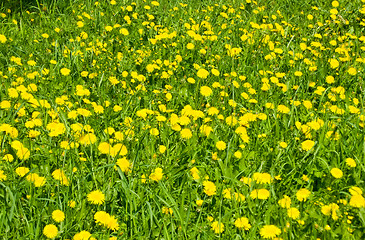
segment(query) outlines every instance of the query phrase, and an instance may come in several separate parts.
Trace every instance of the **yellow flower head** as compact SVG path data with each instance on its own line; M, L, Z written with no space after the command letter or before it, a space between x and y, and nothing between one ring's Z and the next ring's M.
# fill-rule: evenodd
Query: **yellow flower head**
M291 202L291 200L289 196L285 195L284 196L284 197L278 201L278 204L283 208L290 208Z
M257 189L253 190L250 194L250 196L252 199L256 199L257 198L263 200L268 199L270 195L270 192L266 189Z
M264 225L260 230L260 234L263 238L268 239L273 239L279 235L281 234L281 230L277 227L274 225Z
M63 211L59 210L54 210L52 213L52 218L57 222L61 222L65 219L65 215Z
M350 167L356 167L356 163L354 159L350 158L346 158L346 165Z
M90 240L91 234L92 233L88 233L90 232L83 230L85 231L82 231L74 235L73 240Z
M207 194L209 196L215 195L216 193L216 185L212 182L207 180L203 182L204 190L205 194Z
M0 34L0 43L5 43L7 40L6 36L2 34Z
M67 68L62 68L60 71L60 73L64 76L68 76L70 74L71 70Z
M217 149L220 150L225 150L226 148L226 143L223 141L218 141L216 144Z
M342 178L343 174L342 170L341 170L338 168L332 168L330 172L333 177L336 178Z
M211 225L213 231L217 234L222 233L224 230L224 224L220 222L216 221L214 221Z
M300 213L298 209L294 207L290 208L287 210L287 212L288 216L293 219L295 219L299 218Z
M163 177L163 172L162 168L157 168L150 174L149 178L154 181L158 181L157 182L161 180Z
M197 75L199 78L206 79L208 77L209 73L208 71L202 68L200 68L197 73Z
M99 205L103 204L105 200L105 196L100 190L96 190L91 192L87 195L87 200L92 204Z
M302 149L306 151L307 151L311 150L314 146L315 142L311 140L307 140L301 143L301 145Z
M190 129L186 128L185 128L181 130L180 133L181 137L184 139L190 139L192 137L192 133Z
M204 201L205 200L196 200L197 207L198 205L199 207L202 206L202 205Z
M130 171L130 169L131 165L127 158L123 157L123 158L118 159L116 163L116 164L121 170L121 171L126 173Z
M300 201L306 201L308 197L309 197L311 193L308 189L303 188L299 190L298 190L296 194L297 199Z
M257 172L253 174L252 179L258 183L259 184L270 184L272 182L272 178L270 174L268 173L261 173Z
M211 88L207 86L202 86L200 89L201 96L202 95L206 97L210 96L212 93L213 93Z
M244 217L242 217L237 219L236 219L234 223L235 226L239 229L243 229L247 231L248 230L251 228L251 224L249 222L248 218Z
M43 233L47 238L52 239L56 237L58 233L58 231L57 227L53 224L49 224L45 226L43 230Z

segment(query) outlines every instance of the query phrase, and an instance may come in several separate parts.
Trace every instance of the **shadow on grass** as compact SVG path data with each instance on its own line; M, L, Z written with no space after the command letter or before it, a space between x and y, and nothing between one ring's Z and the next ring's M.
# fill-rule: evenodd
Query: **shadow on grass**
M9 9L13 12L18 12L34 9L32 10L38 9L40 2L41 1L33 0L2 0L4 1L0 1L0 7L3 9Z
M51 10L51 11L56 9L61 10L68 7L70 1L64 0L0 0L0 10L6 10L10 9L13 13L22 13L26 11L35 12L39 12L41 11L46 12Z

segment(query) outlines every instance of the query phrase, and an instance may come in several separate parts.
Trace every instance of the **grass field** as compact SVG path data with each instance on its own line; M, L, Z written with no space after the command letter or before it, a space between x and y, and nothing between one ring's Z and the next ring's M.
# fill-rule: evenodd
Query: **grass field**
M365 133L365 87L364 74L365 52L365 0L338 1L238 0L217 1L169 0L154 1L100 0L21 1L3 0L0 4L0 234L2 239L166 239L365 239Z

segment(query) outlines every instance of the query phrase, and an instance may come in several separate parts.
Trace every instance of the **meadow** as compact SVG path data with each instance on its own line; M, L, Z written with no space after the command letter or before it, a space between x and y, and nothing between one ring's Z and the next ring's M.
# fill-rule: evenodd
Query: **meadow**
M365 105L364 65L365 61L365 0L332 1L248 0L205 1L183 0L99 0L22 1L4 0L0 4L0 234L3 239L71 239L77 240L166 239L365 239Z

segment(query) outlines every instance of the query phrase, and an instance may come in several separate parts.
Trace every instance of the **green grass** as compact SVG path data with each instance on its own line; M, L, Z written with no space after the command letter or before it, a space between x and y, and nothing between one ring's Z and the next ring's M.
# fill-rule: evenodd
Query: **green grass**
M98 1L65 0L61 1L3 1L0 6L0 231L4 239L52 239L52 231L43 231L48 224L57 227L55 239L82 239L79 233L98 239L254 239L269 238L263 229L274 224L280 231L271 235L283 239L363 239L365 227L365 202L363 193L355 194L353 186L363 190L365 167L363 52L365 48L363 33L365 4L360 1L329 2L325 1L183 1L160 1L155 7L151 1ZM279 202L285 195L291 198L290 208L299 211L299 217L292 216ZM235 225L236 220L245 216L251 225L245 230ZM99 189L103 195L99 205L88 194ZM297 194L300 189L307 189L311 194L303 202ZM253 191L266 188L269 197L261 196L255 198ZM60 222L51 214L60 209L66 216ZM204 185L210 180L217 190L211 194ZM181 129L189 129L193 135L187 140L181 133ZM197 73L200 67L209 71L207 79ZM204 86L211 88L213 94L206 96L200 89ZM101 210L110 215L102 219L93 219ZM213 129L208 136L200 129L207 125ZM330 66L329 59L338 59L339 67ZM222 140L227 146L221 150L215 145ZM215 223L224 224L224 229L212 229ZM305 150L307 140L313 141L313 147ZM19 174L20 167L25 167L30 171ZM332 169L340 169L344 176L337 175ZM59 168L65 173L57 177L55 173ZM231 48L240 49L237 55L232 54ZM155 173L160 167L163 172L162 176ZM190 42L195 46L192 50L187 47ZM160 145L166 146L166 151L160 151ZM334 76L334 83L326 77ZM234 196L243 196L241 202ZM126 148L117 149L119 143ZM199 207L197 200L204 200ZM117 223L112 225L113 216Z

